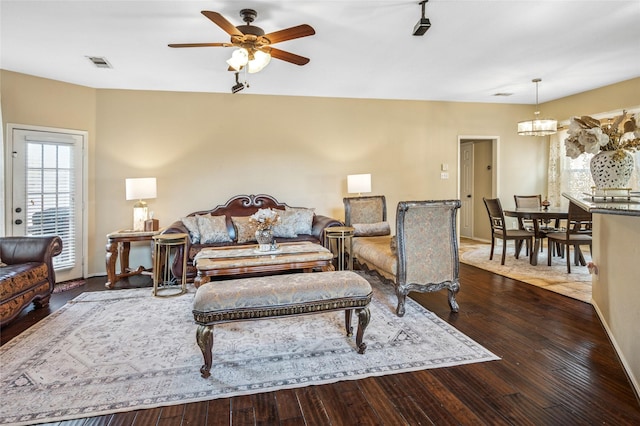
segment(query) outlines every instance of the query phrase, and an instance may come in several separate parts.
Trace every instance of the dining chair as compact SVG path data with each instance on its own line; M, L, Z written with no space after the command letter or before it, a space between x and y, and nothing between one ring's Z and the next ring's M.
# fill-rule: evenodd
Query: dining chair
M563 247L563 251L558 254L563 254L566 256L567 266L567 273L571 273L571 263L570 246L574 247L574 264L579 266L582 253L579 246L589 246L590 250L592 246L592 214L571 202L569 203L567 225L565 232L556 232L548 233L549 247L548 266L551 266L551 261L554 245L552 242Z
M542 198L540 194L536 195L514 195L514 199L516 208L542 208ZM540 246L540 251L543 252L543 240L548 232L557 232L562 231L565 229L560 227L560 220L556 218L554 226L550 226L550 220L542 221L541 219L538 225L539 232L535 237L539 238L541 243ZM526 229L530 231L534 230L533 220L530 220L518 218L519 226L520 229Z
M493 258L495 242L496 238L503 240L503 248L502 252L501 265L505 263L507 241L512 240L515 242L515 258L518 259L521 250L522 242L526 242L527 252L529 252L534 238L534 233L525 229L509 229L506 225L504 214L499 198L489 199L482 197L489 217L491 228L491 245L490 260L494 259Z

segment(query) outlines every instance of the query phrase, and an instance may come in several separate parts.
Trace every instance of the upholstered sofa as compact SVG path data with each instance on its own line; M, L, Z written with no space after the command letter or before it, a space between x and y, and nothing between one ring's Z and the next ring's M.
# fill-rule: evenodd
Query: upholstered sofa
M62 250L62 240L56 236L27 236L23 237L0 237L0 326L5 325L18 316L23 309L33 302L35 308L47 307L55 284L55 272L53 266L53 257L59 255Z
M191 213L181 218L162 231L163 234L172 233L185 233L189 235L186 250L188 255L187 260L187 280L191 282L195 277L197 272L194 264L194 259L198 252L204 248L213 247L248 245L253 245L257 244L255 237L255 226L249 222L249 217L260 209L270 208L278 210L280 217L280 222L274 229L274 239L279 243L298 241L308 241L323 245L324 241L324 228L334 226L342 226L343 223L330 217L316 214L312 208L292 207L278 201L274 197L264 194L257 195L242 195L234 196L225 203L210 210L199 211ZM182 276L182 264L178 255L171 266L174 276Z
M459 288L459 262L456 231L456 217L460 204L460 200L407 201L398 203L396 214L396 236L391 236L390 228L386 220L386 200L383 196L344 198L346 225L355 228L351 254L356 265L363 269L374 271L394 285L398 301L396 312L398 316L404 316L406 296L412 291L423 292L432 292L444 289L448 290L448 300L452 312L458 312L459 308L455 298Z

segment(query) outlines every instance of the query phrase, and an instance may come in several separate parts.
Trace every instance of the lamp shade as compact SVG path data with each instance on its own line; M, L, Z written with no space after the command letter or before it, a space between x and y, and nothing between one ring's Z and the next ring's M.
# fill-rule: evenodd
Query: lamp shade
M156 198L157 195L156 178L127 178L125 182L126 188L126 200L136 200L149 199Z
M260 71L269 64L271 58L270 54L261 51L254 52L254 59L248 61L248 73L255 73Z
M518 123L518 134L524 136L546 136L554 134L557 132L557 120L551 119L537 119L532 120L524 121Z
M347 187L348 193L367 193L371 192L371 174L358 174L354 175L347 175Z
M228 65L237 71L240 71L241 68L246 65L249 59L248 51L242 47L238 49L234 50L230 59L226 61Z

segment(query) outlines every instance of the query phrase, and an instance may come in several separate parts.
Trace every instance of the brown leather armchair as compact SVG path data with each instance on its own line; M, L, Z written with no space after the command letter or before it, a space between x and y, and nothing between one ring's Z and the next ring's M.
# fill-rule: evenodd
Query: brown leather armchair
M0 269L0 326L5 325L18 316L23 309L33 302L36 308L47 307L55 284L55 272L53 266L53 257L59 255L62 250L62 240L57 236L19 236L17 237L0 237L0 261L2 265Z

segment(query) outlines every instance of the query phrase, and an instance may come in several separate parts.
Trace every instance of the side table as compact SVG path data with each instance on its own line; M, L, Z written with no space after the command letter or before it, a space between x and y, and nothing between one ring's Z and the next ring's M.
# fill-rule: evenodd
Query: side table
M129 267L129 255L131 242L146 241L151 242L153 236L161 231L136 231L122 230L107 234L106 255L105 262L106 260L107 281L105 285L110 290L118 280L134 275L138 275L148 271L142 265L133 271ZM120 273L116 273L116 261L120 258Z
M355 229L352 227L343 226L341 227L331 227L325 228L325 246L331 250L337 258L336 270L353 269L352 256L352 239Z
M184 233L177 233L173 234L153 235L154 247L153 290L153 296L164 297L182 295L187 292L186 281L186 273L187 269L186 260L187 258L186 249L188 234ZM173 275L171 269L171 264L172 258L179 255L182 256L182 277L175 277L179 282L173 280Z

